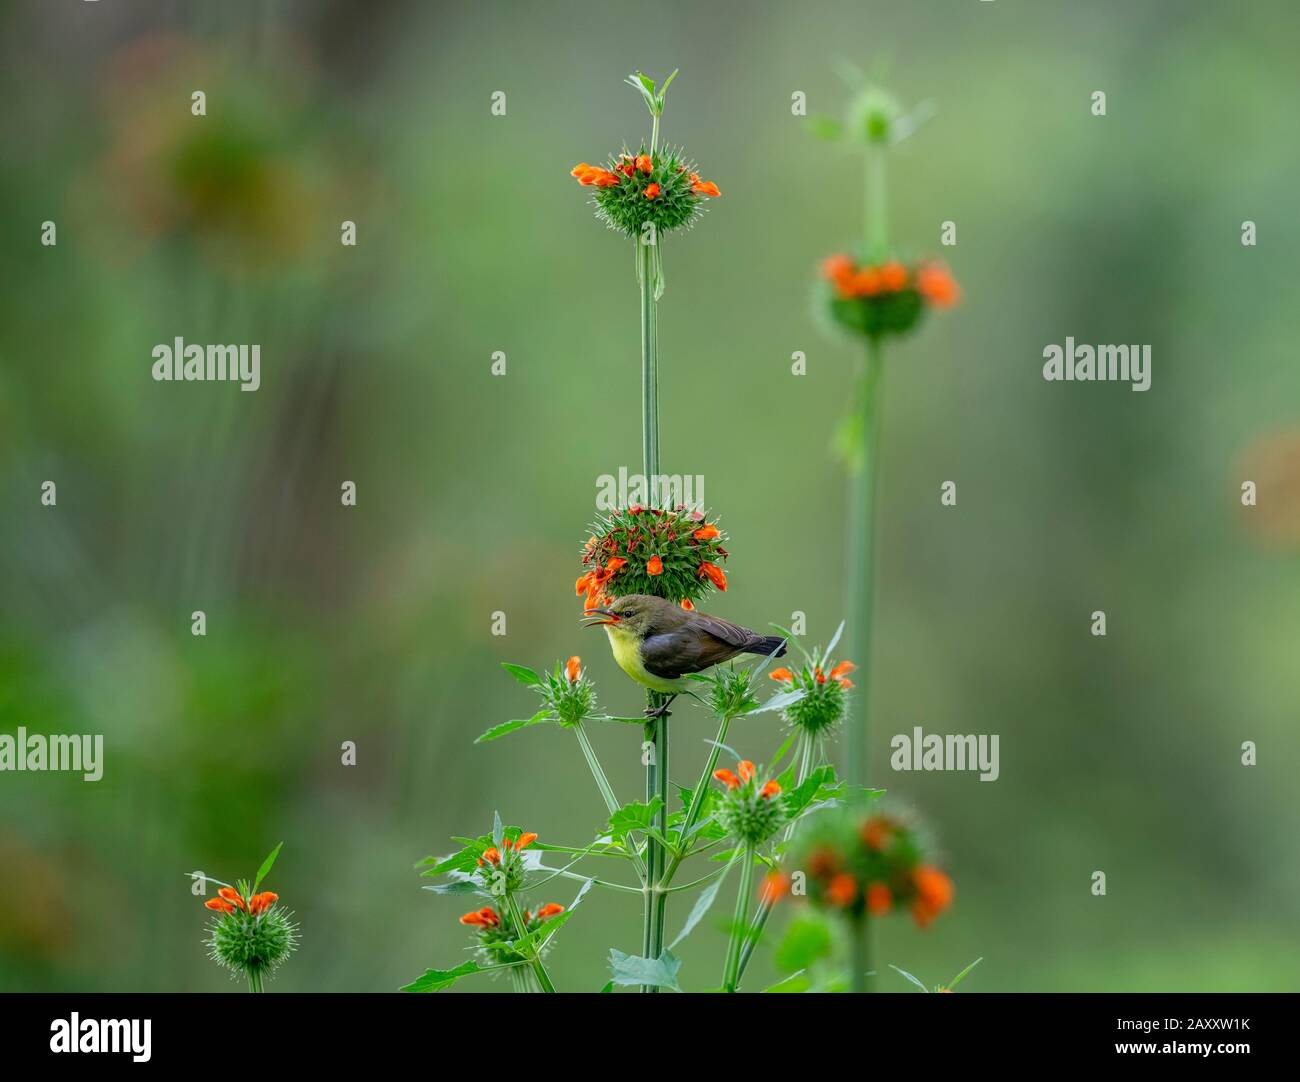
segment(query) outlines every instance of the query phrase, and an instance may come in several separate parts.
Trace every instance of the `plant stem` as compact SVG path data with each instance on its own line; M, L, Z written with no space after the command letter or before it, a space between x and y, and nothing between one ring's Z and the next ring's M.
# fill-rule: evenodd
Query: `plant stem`
M556 992L540 956L540 947L533 947L531 954L527 956L529 965L540 987L543 992L552 993ZM522 913L515 898L512 894L506 893L505 898L518 939L525 936L525 924Z
M594 779L611 815L621 807L604 772L582 723L579 721L574 727L575 734L586 758ZM634 848L629 854L640 876L645 877L645 866Z
M864 914L859 918L850 922L851 941L851 991L858 993L863 993L872 991L871 964L871 922L869 916Z
M747 919L750 893L752 888L755 854L753 845L746 844L741 857L740 879L723 978L723 991L736 992L739 980L741 955L744 942L748 937L749 927Z
M263 980L262 975L260 971L250 969L246 973L250 993L260 993L264 991Z
M742 950L737 977L738 981L742 978L768 919L775 905L776 899L770 899L765 896L756 913ZM796 788L808 777L812 769L812 756L815 739L807 733L800 733L800 762L797 775ZM786 826L783 842L788 841L794 830L794 823Z
M721 722L707 762L693 793L691 803L681 827L678 851L660 879L660 886L665 889L669 886L678 868L686 856L689 846L688 836L698 820L710 780L721 750L719 746L725 742L732 718L724 717Z
M869 700L873 684L870 676L874 593L875 529L880 449L880 407L883 354L879 338L870 338L860 377L858 399L863 447L859 473L849 475L851 516L847 548L852 653L861 674L862 689L847 719L847 780L851 786L863 786L867 773Z

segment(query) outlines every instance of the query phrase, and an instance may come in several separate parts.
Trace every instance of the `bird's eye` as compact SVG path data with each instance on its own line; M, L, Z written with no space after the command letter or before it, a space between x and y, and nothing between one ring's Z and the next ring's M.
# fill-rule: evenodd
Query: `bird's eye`
M621 614L622 616L626 617L630 617L634 615L634 610L630 609L624 609Z

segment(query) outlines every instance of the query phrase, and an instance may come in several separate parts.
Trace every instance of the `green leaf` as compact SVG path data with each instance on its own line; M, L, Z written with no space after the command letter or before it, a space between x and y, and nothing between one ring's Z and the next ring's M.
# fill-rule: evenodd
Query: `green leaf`
M657 796L647 803L633 801L626 804L611 815L609 821L610 832L612 837L621 842L625 839L628 833L634 830L646 830L651 826L657 813L662 806L662 799Z
M609 958L613 984L624 986L647 985L681 991L677 981L677 975L682 962L669 950L665 950L655 959L629 955L611 947Z
M503 825L498 811L494 811L494 818L492 836L493 844L499 850L502 848L505 834Z
M600 993L612 993L614 986L614 981L610 980L600 989Z
M984 959L981 956L967 966L955 977L948 983L947 988L952 989Z
M732 866L728 865L714 882L705 888L698 897L682 929L677 936L669 945L670 949L677 946L694 928L706 914L713 904Z
M261 865L256 876L252 889L255 893L265 877L270 871L276 860L283 845L282 841L270 852Z
M801 993L809 991L812 987L812 981L802 970L787 977L764 989L763 993Z
M453 969L447 970L430 969L410 984L399 989L404 992L436 992L449 987L463 976L485 971L474 961L468 961Z
M475 743L482 743L494 740L520 729L555 720L554 716L549 709L544 708L529 719L515 719L494 726L476 738Z
M923 991L928 993L930 991L928 987L915 976L897 966L891 964L889 966Z
M537 673L527 667L507 662L501 662L502 666L518 681L526 686L538 686L542 682Z
M782 710L803 698L807 692L803 690L793 690L780 692L770 697L767 701L748 711L742 716L748 716L776 710Z
M806 123L807 129L815 137L828 142L835 142L841 140L844 136L843 124L833 118L821 115L808 116Z
M483 893L482 889L472 880L466 879L444 884L426 885L420 888L440 895L454 895Z
M779 970L786 972L795 972L805 970L819 959L829 956L832 948L831 933L825 922L813 916L800 916L791 921L782 940L775 953L774 961Z

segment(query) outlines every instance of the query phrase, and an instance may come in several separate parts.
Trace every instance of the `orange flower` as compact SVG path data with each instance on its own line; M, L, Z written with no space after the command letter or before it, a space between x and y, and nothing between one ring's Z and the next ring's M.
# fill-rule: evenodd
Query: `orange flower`
M830 678L839 682L844 690L850 690L853 686L853 682L847 678L847 674L856 670L856 665L850 661L845 660L833 667L830 673Z
M788 893L790 885L790 878L779 871L772 871L765 877L761 893L761 900L764 905L771 906Z
M725 574L721 568L710 562L704 561L699 565L698 572L702 576L707 577L718 590L725 592L727 588L727 582Z
M566 676L570 684L577 683L581 674L581 661L579 656L575 655L569 658L566 664Z
M627 559L620 557L615 557L606 562L605 567L611 576L627 564Z
M694 531L692 535L694 539L704 541L716 538L720 536L720 532L713 524L707 524Z
M844 907L852 904L857 894L857 887L855 879L850 873L842 872L835 875L831 880L827 889L827 899L832 905Z
M889 887L883 883L876 882L868 885L866 896L867 911L874 916L886 915L892 907L893 897Z
M907 285L907 272L905 267L897 261L890 261L879 268L880 281L882 289L887 292L896 292L902 290Z
M820 667L821 666L814 667L814 675L815 679L818 684L826 684L827 678Z
M461 924L485 927L497 927L500 923L499 918L494 910L489 907L467 913L458 918Z
M500 853L496 847L490 847L484 853L482 857L478 861L478 865L481 866L486 862L496 865L500 863Z
M537 833L522 833L514 844L516 851L521 850L532 844L538 837Z
M878 816L872 816L863 825L861 833L862 838L867 847L878 852L883 851L888 845L891 839L893 831L893 825L888 819Z
M223 887L219 889L218 894L224 900L241 909L246 909L245 901L237 891L229 887Z
M828 280L837 284L850 278L855 270L854 262L850 256L841 253L830 256L824 260L821 267L823 276Z
M273 892L263 892L252 896L249 900L249 911L251 915L259 915L269 909L278 899L278 895Z
M951 904L954 891L953 884L947 875L933 866L920 865L911 873L918 892L911 909L914 920L919 927L925 928Z
M550 917L558 915L564 912L564 907L556 903L548 903L539 910L537 916L540 919L546 919Z
M652 171L653 167L652 158L648 155L638 155L635 160L635 165L644 174L649 175Z
M608 170L590 165L584 162L574 167L571 173L582 186L595 186L603 188L619 184L619 179L616 174Z
M753 761L743 760L738 763L738 772L741 779L746 782L753 778L755 771Z
M725 768L721 768L714 771L713 777L726 785L728 789L737 789L741 784L741 780L730 770Z
M663 573L663 564L661 558L657 555L653 555L646 564L646 572L652 576L657 576Z
M847 287L850 296L874 296L881 292L883 285L880 271L872 266L860 269L848 280Z
M947 268L939 264L930 264L920 269L917 273L916 287L927 302L938 308L950 307L956 304L960 297L960 290Z
M651 182L645 189L643 194L646 198L652 200L660 194L660 186L656 183Z
M204 903L205 907L211 910L229 914L235 912L235 907L229 903L220 898L213 898L208 900Z
M763 786L759 794L760 798L765 799L769 799L780 795L782 791L780 785L774 780L768 780Z
M774 680L786 682L794 680L793 673L788 669L783 667L779 667L769 672L769 678Z
M695 611L695 606L689 598L681 599L680 605L684 610L691 611Z
M700 180L697 174L691 174L692 186L693 193L711 197L720 197L720 191L716 184L712 182Z

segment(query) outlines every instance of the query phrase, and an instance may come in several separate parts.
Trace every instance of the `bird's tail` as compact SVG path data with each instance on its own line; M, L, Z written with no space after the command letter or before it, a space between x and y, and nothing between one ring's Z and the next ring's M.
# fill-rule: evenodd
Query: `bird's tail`
M761 655L780 657L785 656L786 652L785 639L777 636L759 637L750 645L745 648L744 652Z

